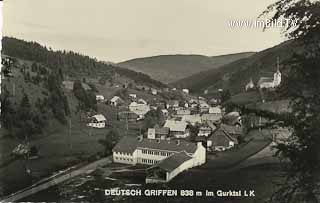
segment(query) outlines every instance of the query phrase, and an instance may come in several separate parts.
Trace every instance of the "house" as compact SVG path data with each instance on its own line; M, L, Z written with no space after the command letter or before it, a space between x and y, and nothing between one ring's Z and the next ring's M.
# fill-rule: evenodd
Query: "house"
M96 115L95 115L91 117L90 121L87 125L88 127L99 128L105 128L107 119L106 119L104 115L100 114Z
M181 117L181 121L187 122L188 123L194 126L195 125L198 123L198 124L202 123L201 117L200 114L194 114L192 115L184 115Z
M150 139L157 139L164 140L168 138L169 136L169 130L171 129L164 127L155 126L154 128L149 128L147 134L147 138Z
M185 138L189 136L189 129L187 127L187 123L183 121L167 120L165 123L164 127L169 128L170 130L170 135L176 138Z
M229 112L229 113L223 116L222 121L224 123L228 125L232 125L240 127L241 125L242 127L242 119L239 112L233 111L234 112Z
M189 89L182 89L182 92L186 94L189 94Z
M238 140L222 128L218 128L208 139L207 142L207 147L215 151L224 151L233 147L237 144L238 144Z
M191 111L187 109L180 109L182 110L177 110L176 114L179 116L188 115L192 114L191 113Z
M150 111L150 106L146 104L142 104L135 102L131 102L133 103L130 103L129 107L129 111L133 112L139 116L145 117L144 116L145 114Z
M209 112L207 113L211 114L220 115L221 116L222 115L222 111L220 107L216 106L217 107L211 107L209 108Z
M221 121L222 117L221 115L217 114L202 114L201 117L201 122L207 122L209 121L215 123L219 123Z
M236 138L237 138L242 135L243 135L243 129L240 127L230 125L222 124L220 126L221 130L222 129L232 136Z
M198 143L193 143L182 140L177 140L175 141L171 140L147 139L142 137L124 136L115 146L112 151L113 153L113 161L116 163L120 163L134 165L139 164L150 165L154 165L154 167L149 168L147 172L148 174L146 179L146 183L150 183L167 182L186 169L204 164L206 160L206 151L200 142ZM162 170L163 176L157 177L155 173L158 169Z
M121 105L125 102L120 98L121 97L115 96L110 100L110 103L111 105L116 107Z
M177 100L170 100L167 104L166 108L168 109L171 108L175 110L175 109L179 108L179 101Z
M212 132L212 128L208 126L201 126L199 129L198 137L199 136L203 136L208 137Z
M96 95L96 101L99 102L103 102L105 99L103 95Z
M158 92L157 89L151 88L151 94L156 95L157 95Z
M199 105L200 111L201 113L205 113L208 112L210 107L208 103L202 100L198 101L200 102Z
M148 102L143 99L138 99L138 103L141 104L148 104L146 103Z
M136 122L138 120L139 116L133 112L129 111L123 111L119 112L117 116L119 121L121 121Z
M161 111L164 117L167 118L169 115L169 113L167 109L162 109Z
M136 94L129 94L129 99L132 101L136 100L137 96Z

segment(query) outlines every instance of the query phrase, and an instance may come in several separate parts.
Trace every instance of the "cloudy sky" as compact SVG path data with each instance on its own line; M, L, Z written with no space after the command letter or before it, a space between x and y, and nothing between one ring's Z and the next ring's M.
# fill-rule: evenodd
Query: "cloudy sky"
M147 56L167 54L202 54L210 56L247 51L258 51L278 44L284 40L278 29L273 29L263 32L261 28L230 28L227 22L231 20L254 20L273 0L161 0L92 0L88 1L82 0L9 0L4 2L4 35L38 42L57 49L73 50L103 60L117 62L134 58Z

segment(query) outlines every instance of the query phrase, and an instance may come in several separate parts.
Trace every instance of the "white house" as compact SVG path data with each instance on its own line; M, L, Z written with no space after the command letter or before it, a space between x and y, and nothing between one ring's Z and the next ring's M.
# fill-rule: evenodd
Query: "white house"
M159 139L164 140L169 138L169 128L162 127L156 126L153 128L149 128L147 134L147 138L150 139Z
M124 103L124 101L119 97L118 96L114 96L110 101L110 103L111 105L116 107L117 106L118 106Z
M156 89L152 88L151 87L151 92L153 95L157 95L158 91Z
M189 94L189 89L182 89L182 92L186 94Z
M130 102L129 109L132 113L133 112L138 115L143 117L146 113L150 111L150 106L146 104L141 104L136 102L132 102L131 104Z
M101 102L103 102L105 99L106 98L102 95L96 95L96 101Z
M137 95L135 94L129 94L129 98L132 100L135 100L137 97Z
M170 135L176 138L185 138L189 136L189 129L187 127L187 123L183 121L167 120L165 123L164 127L169 128L170 130Z
M169 115L169 113L167 109L162 109L161 111L164 117L168 117Z
M88 127L101 128L105 128L107 119L106 119L104 115L100 114L92 116L90 121L87 125Z
M209 113L208 111L209 114L222 115L222 111L220 107L216 106L218 107L209 107Z
M182 110L177 110L176 113L178 116L189 115L191 114L191 111L188 109L180 109Z

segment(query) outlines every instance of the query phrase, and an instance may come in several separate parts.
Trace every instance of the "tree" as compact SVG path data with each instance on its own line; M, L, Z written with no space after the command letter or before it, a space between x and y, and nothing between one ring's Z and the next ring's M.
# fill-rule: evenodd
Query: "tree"
M104 153L105 155L109 155L112 154L112 150L115 145L119 139L119 134L117 130L113 129L111 129L105 137L105 139L99 139L98 142L104 146Z
M281 156L290 160L290 164L286 171L286 181L282 184L277 192L273 196L271 200L275 202L310 202L314 203L319 201L319 195L317 189L319 188L320 154L320 134L320 119L319 115L320 109L320 81L319 83L320 73L319 65L320 59L320 45L319 41L320 33L320 2L312 0L278 0L277 2L269 6L265 12L259 17L266 17L272 20L279 20L284 19L295 23L288 24L284 27L283 32L289 39L293 39L297 43L303 44L304 53L296 53L290 60L286 61L285 68L288 72L288 80L285 85L281 88L281 93L292 100L292 114L288 119L282 120L283 124L293 129L293 133L287 143L277 145L278 152L277 155Z

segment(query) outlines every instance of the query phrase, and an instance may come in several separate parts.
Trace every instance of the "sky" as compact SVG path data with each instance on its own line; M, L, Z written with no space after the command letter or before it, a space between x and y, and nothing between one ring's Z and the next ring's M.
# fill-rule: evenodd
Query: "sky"
M31 41L35 41L54 49L75 51L104 61L118 62L141 57L171 54L199 54L211 56L250 51L259 51L276 45L285 40L278 29L270 29L264 32L261 28L230 28L227 22L231 20L255 20L259 15L273 0L160 0L90 0L90 4L85 0L9 0L4 2L3 10L4 16L3 35Z

